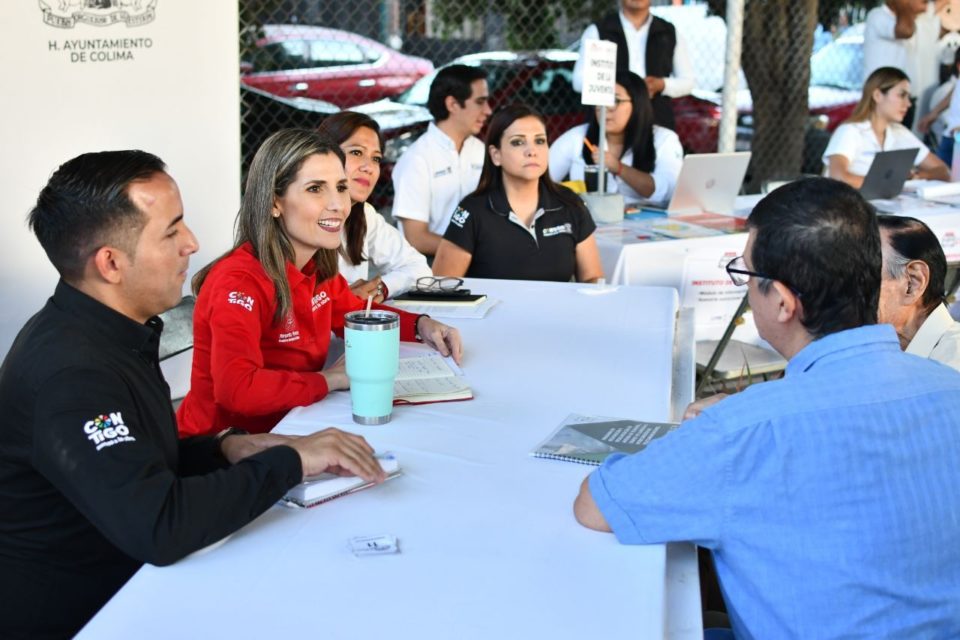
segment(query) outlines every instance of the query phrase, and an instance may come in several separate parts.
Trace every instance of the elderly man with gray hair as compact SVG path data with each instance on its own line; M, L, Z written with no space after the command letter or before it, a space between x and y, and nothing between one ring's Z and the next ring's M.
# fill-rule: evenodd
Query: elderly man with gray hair
M922 221L908 217L881 215L877 217L881 233L883 264L878 322L893 324L903 348L908 353L935 360L960 371L960 324L953 320L945 304L946 258L937 237Z

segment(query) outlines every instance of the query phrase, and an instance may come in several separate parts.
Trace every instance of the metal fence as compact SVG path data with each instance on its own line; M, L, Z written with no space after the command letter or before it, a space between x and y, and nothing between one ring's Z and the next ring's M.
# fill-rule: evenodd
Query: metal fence
M367 111L381 123L387 140L385 163L392 163L408 144L425 129L429 116L424 107L433 69L456 60L482 65L489 71L493 106L520 99L534 104L549 117L552 139L585 115L570 81L583 27L617 6L614 0L553 0L542 4L523 0L354 0L348 3L299 0L240 0L243 164L245 168L260 142L273 131L286 126L315 126L328 114L347 107ZM864 16L865 8L825 2L814 0L747 0L738 111L737 147L753 149L754 159L746 187L755 192L766 179L820 171L820 157L832 130L848 115L859 98L862 81L862 26L846 27ZM652 12L672 22L684 41L697 79L694 94L674 101L678 132L687 153L716 151L726 34L722 0L679 5L653 2ZM380 207L390 204L390 180L382 180L373 199Z

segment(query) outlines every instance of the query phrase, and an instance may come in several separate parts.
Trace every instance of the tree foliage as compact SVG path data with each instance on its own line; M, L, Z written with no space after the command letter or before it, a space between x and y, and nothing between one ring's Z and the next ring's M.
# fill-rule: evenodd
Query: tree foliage
M814 28L818 21L826 28L837 23L841 11L861 10L875 6L877 1L855 2L839 0L745 0L741 65L752 95L754 128L751 150L753 154L748 190L754 192L767 177L798 175L801 171L808 126L808 92ZM726 0L708 0L709 10L726 19Z
M612 0L556 0L546 3L527 0L434 0L432 7L446 35L450 35L467 21L477 21L495 13L503 17L506 43L509 48L517 50L568 46L569 42L559 42L558 23L564 21L568 24L587 24L611 9Z

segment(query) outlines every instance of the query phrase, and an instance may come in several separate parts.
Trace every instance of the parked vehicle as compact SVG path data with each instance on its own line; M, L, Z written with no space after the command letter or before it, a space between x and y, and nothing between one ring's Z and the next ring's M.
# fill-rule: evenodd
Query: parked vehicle
M522 101L538 109L546 117L549 140L554 139L568 129L584 121L586 112L580 103L580 95L572 88L572 70L578 54L567 50L544 50L525 52L496 51L464 55L449 63L483 67L487 71L491 108L513 101ZM393 165L399 157L426 129L432 118L426 107L430 86L436 74L432 73L417 81L410 89L393 99L387 99L351 108L368 114L380 124L386 141L380 182L371 199L375 206L383 206L392 200L392 183L390 179Z
M344 108L397 95L410 87L419 79L433 71L433 64L429 60L402 54L380 43L350 32L321 27L300 25L265 25L257 34L252 47L252 53L241 66L241 83L281 97L303 97L325 101Z
M316 129L327 116L340 110L337 106L324 101L301 97L291 98L277 96L245 85L241 85L241 156L244 175L261 144L273 133L285 128L301 128Z
M853 28L838 39L824 46L812 56L808 101L810 117L806 134L806 145L802 170L808 173L819 173L820 158L833 130L851 115L861 95L863 70L863 41L862 28ZM717 151L721 98L719 91L695 91L692 95L673 100L678 133L687 152L705 153ZM750 150L753 134L752 98L748 87L737 92L737 150Z

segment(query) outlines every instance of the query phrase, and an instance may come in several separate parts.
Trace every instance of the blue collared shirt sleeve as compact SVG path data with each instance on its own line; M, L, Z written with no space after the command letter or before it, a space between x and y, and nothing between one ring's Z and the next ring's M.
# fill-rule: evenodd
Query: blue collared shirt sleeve
M590 477L589 486L592 497L619 541L626 544L648 544L675 541L690 541L709 548L716 547L720 538L726 511L726 497L732 461L727 439L721 426L704 414L662 438L651 442L644 451L629 456L621 454L612 456Z

